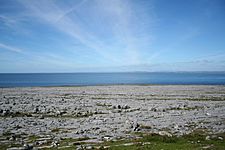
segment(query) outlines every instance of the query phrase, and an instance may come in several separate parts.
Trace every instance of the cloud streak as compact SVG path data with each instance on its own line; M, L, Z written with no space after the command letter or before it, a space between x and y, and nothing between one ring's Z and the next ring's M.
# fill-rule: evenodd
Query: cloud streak
M134 13L129 4L129 1L122 1L118 0L110 1L99 0L93 1L86 1L84 0L77 4L68 8L69 7L63 7L57 3L59 1L48 1L42 0L38 1L18 0L27 10L31 14L35 17L54 27L65 34L70 36L70 37L74 38L74 41L78 40L79 42L93 50L106 59L115 63L126 63L130 62L134 63L138 63L140 59L139 56L139 49L140 51L139 43L141 43L142 37L136 37L134 33L137 29L137 28L130 26L133 24L138 24L137 15L134 20L131 19ZM96 27L101 31L104 32L101 26L106 23L108 26L106 28L108 36L117 41L112 41L110 44L105 42L102 39L101 35L96 34L94 30L91 30L84 26L91 26L92 22L87 23L89 20L96 24L98 21L100 27ZM85 9L86 10L93 10L90 12L81 12ZM118 57L118 52L121 54ZM98 18L96 20L92 18Z
M18 1L21 2L28 10L28 11L36 17L47 23L51 25L62 32L78 40L83 44L93 49L103 56L111 59L109 55L103 51L102 52L103 47L101 42L95 38L95 36L90 34L71 18L66 15L67 14L67 10L63 10L63 8L61 8L53 1L28 1L24 0L22 1Z
M0 43L0 49L4 49L9 51L19 53L23 53L23 50L19 48L10 46L2 43Z

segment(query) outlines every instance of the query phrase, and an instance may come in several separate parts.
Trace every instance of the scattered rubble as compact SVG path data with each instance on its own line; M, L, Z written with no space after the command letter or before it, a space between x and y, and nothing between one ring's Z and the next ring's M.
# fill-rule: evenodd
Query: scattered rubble
M0 144L14 143L18 145L16 149L31 149L49 147L62 147L61 143L64 141L78 145L86 140L91 140L95 142L107 141L119 139L127 139L136 137L131 133L156 133L162 136L172 137L187 134L197 129L204 129L214 133L225 133L225 86L180 86L176 85L158 86L134 86L122 85L120 86L99 86L77 87L43 87L21 88L0 88ZM213 139L213 136L206 135L204 139L209 140ZM85 149L92 149L92 145L88 145ZM224 140L224 138L219 136L216 140ZM69 142L68 138L74 139ZM82 148L81 144L78 148Z

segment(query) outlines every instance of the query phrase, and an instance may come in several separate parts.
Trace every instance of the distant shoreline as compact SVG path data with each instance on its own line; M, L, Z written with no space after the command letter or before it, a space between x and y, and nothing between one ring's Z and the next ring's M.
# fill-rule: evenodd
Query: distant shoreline
M0 86L0 88L57 88L57 87L61 88L66 87L64 88L69 87L96 87L113 86L225 86L225 84L97 84L95 85L62 85L46 86Z
M123 74L124 73L225 73L225 71L123 71L125 72L117 71L119 72L115 71L116 72L111 71L113 72L6 72L0 73L1 74L84 74L82 73L89 74L104 74L119 73Z

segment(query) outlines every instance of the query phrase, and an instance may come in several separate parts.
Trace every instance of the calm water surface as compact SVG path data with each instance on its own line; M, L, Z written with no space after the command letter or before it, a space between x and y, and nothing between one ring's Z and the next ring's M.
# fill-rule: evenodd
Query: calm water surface
M117 84L206 84L221 85L225 85L225 72L182 72L176 73L178 72L168 73L163 72L159 73L21 73L7 74L9 73L0 74L0 87L10 87L33 86L64 86L69 85L67 86L80 85L94 85Z

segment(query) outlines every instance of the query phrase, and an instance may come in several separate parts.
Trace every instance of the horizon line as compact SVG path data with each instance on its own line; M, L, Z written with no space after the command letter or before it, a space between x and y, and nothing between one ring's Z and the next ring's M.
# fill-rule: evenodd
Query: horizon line
M207 73L205 72L212 73L225 73L225 71L100 71L96 72L92 71L88 72L82 71L84 72L0 72L0 74L67 74L82 73L205 73L203 72Z

